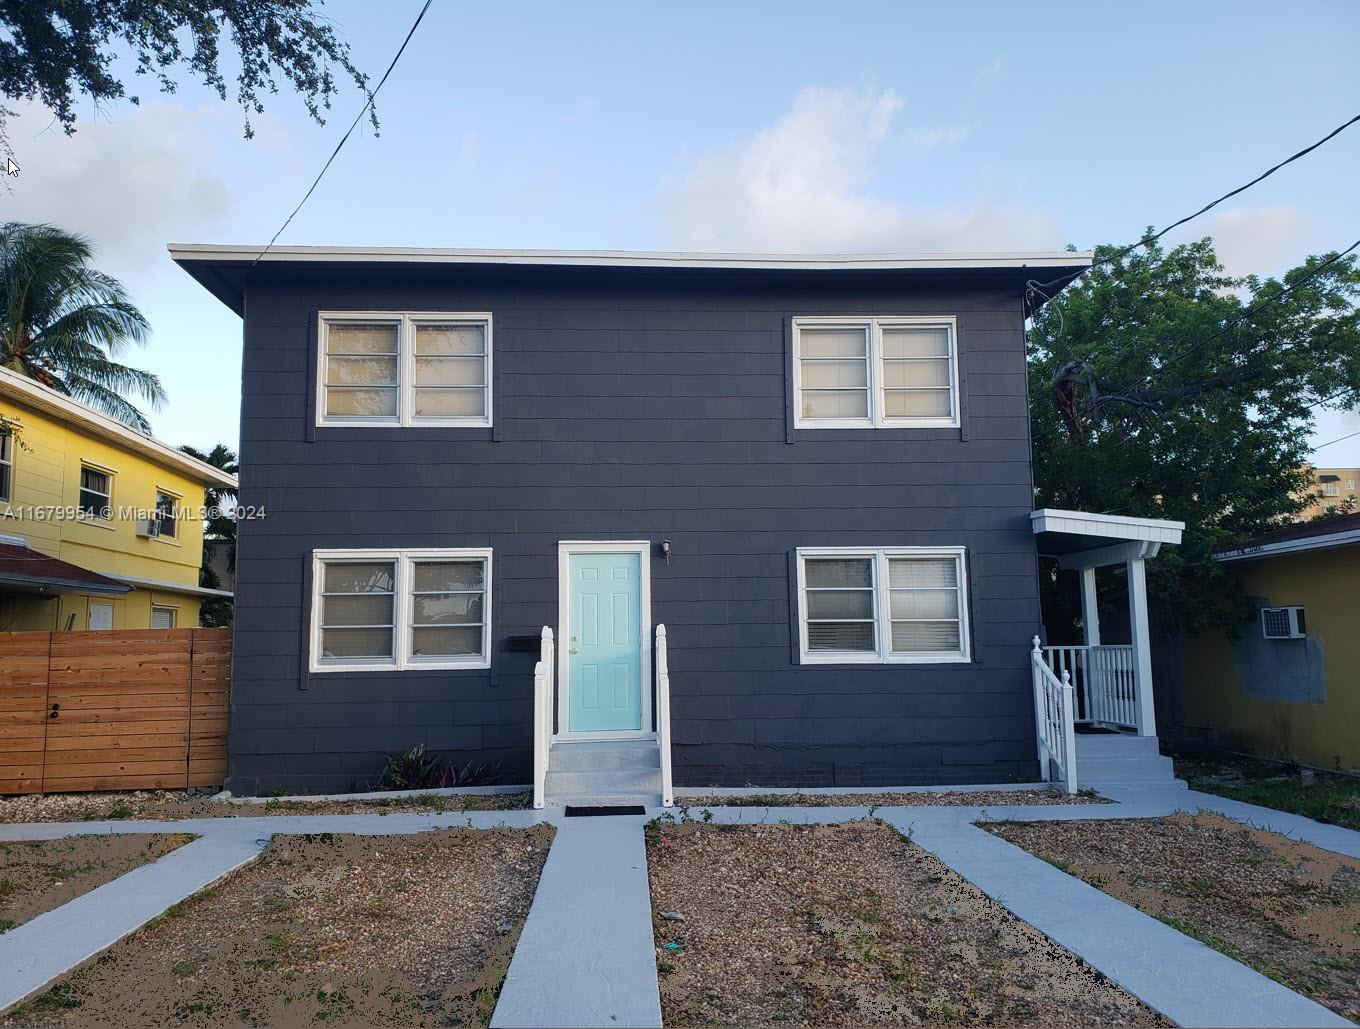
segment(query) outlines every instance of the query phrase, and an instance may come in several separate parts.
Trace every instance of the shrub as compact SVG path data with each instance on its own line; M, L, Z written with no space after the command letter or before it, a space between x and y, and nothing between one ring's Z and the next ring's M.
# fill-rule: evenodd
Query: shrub
M469 762L460 767L439 756L427 753L423 743L403 752L389 755L382 775L374 789L380 791L428 789L486 785L492 784L499 778L500 766Z

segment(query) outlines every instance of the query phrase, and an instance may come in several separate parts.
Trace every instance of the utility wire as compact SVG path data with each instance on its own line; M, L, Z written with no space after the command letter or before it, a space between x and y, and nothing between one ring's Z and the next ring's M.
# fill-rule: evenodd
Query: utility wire
M376 86L369 94L366 102L340 140L305 194L264 248L252 263L252 267L260 261L269 251L282 233L300 211L317 187L360 121L373 105L379 92L396 66L434 0L426 0L397 52Z
M1196 211L1171 223L1157 232L1140 239L1136 242L1095 262L1075 275L1033 285L1041 292L1053 286L1065 284L1085 272L1121 259L1140 247L1157 240L1174 229L1204 214L1223 202L1249 189L1291 163L1307 155L1332 139L1348 128L1360 121L1359 113L1315 142L1266 170L1248 182L1211 201Z
M1323 443L1313 448L1315 452L1327 446L1353 438L1360 435L1360 430L1359 430Z

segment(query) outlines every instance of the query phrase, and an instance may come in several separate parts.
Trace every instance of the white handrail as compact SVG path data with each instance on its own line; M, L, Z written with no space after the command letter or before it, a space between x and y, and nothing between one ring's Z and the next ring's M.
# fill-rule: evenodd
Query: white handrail
M1138 714L1138 693L1136 680L1134 648L1130 645L1097 644L1048 646L1041 648L1051 671L1059 678L1064 671L1070 671L1078 702L1077 721L1118 728L1136 726Z
M1031 658L1036 724L1037 748L1041 774L1049 781L1060 781L1068 794L1075 794L1077 789L1074 717L1075 711L1070 670L1064 669L1060 681L1048 663L1042 650L1039 637L1034 636ZM1052 773L1056 765L1057 777Z
M674 807L674 795L672 778L670 710L670 685L669 680L667 631L664 624L658 624L655 631L656 720L662 783L662 803L664 807Z
M545 806L545 790L551 742L554 668L555 661L553 632L550 627L544 626L541 633L540 658L534 669L534 756L533 807L538 810Z

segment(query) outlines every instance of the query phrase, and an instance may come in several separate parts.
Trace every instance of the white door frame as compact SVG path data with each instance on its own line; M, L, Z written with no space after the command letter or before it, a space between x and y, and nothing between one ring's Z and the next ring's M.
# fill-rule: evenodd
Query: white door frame
M557 681L558 685L557 712L558 730L553 739L562 742L581 742L624 739L654 739L656 735L652 728L652 638L650 561L651 541L596 541L568 540L558 542L558 569ZM569 666L570 634L570 558L573 554L637 553L640 558L640 583L641 717L639 730L569 732L569 692L571 688Z

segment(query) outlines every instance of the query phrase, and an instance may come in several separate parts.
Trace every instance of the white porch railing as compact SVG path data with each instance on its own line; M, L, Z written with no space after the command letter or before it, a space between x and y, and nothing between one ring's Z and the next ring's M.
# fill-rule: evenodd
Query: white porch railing
M1074 720L1075 704L1070 671L1063 670L1060 678L1055 675L1040 645L1040 637L1034 636L1031 666L1035 708L1038 757L1041 773L1048 781L1060 783L1069 795L1077 791Z
M1113 728L1132 729L1138 726L1139 702L1134 648L1130 645L1096 645L1092 646L1051 646L1042 648L1049 667L1057 678L1068 672L1076 692L1075 722Z
M544 626L541 633L540 658L534 668L534 753L533 808L540 809L545 806L545 790L553 723L553 687L555 663L555 646L552 628Z
M672 776L670 706L670 685L669 680L667 631L664 624L658 624L655 631L655 699L657 739L659 750L662 786L662 803L664 807L674 807L674 798Z

